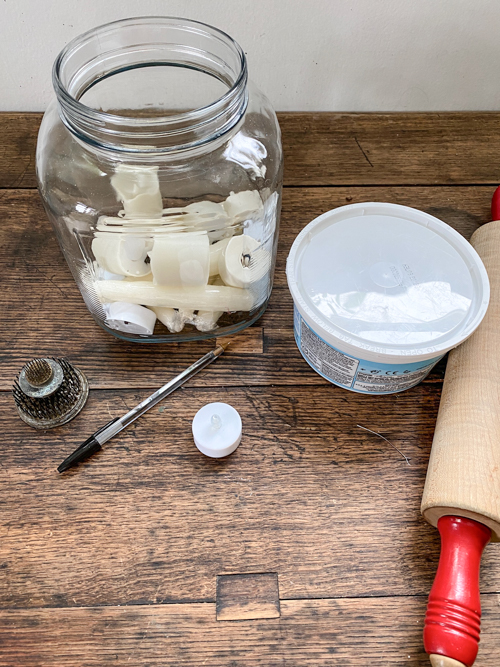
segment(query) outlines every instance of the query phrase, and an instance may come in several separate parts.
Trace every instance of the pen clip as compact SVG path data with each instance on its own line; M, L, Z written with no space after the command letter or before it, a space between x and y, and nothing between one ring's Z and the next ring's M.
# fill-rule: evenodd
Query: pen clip
M101 449L101 445L95 437L102 432L112 424L116 422L120 418L116 417L95 432L65 459L57 468L58 472L61 473L80 462L85 460Z

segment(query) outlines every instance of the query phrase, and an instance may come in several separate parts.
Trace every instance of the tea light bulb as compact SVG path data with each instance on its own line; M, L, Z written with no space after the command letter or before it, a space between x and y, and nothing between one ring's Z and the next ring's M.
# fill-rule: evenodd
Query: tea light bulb
M202 407L196 414L193 420L192 429L194 441L199 451L208 457L217 458L225 457L235 451L241 441L242 429L242 424L240 416L236 409L225 403L211 403Z

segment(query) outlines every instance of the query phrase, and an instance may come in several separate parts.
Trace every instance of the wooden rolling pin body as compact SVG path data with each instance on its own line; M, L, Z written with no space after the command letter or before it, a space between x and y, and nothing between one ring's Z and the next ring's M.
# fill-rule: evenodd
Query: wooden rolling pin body
M489 277L491 294L489 308L482 322L474 334L460 346L450 352L422 501L422 512L427 521L436 527L439 517L450 514L471 518L491 527L493 541L500 541L500 220L482 226L474 233L471 242L483 261Z
M463 651L467 658L461 656L460 641L463 647L477 627L476 654L479 635L480 608L478 584L480 554L489 537L494 541L500 541L500 221L494 221L478 229L470 240L483 261L489 277L491 293L489 308L481 324L473 335L460 346L450 352L422 501L422 512L427 521L436 527L441 517L447 517L447 523L453 523L452 517L466 517L475 521L456 526L460 531L444 530L444 524L439 526L442 538L442 557L437 578L430 596L424 636L427 651L432 654L427 645L442 645L441 655L431 655L432 664L441 667L472 664L475 655L471 648ZM467 593L473 587L477 592L477 603L471 603ZM477 541L466 538L465 532L478 531ZM468 562L475 563L467 572L457 572ZM462 580L461 591L454 589L453 581ZM460 559L443 556L452 552L460 554ZM482 524L474 529L474 522ZM448 565L442 564L447 559Z

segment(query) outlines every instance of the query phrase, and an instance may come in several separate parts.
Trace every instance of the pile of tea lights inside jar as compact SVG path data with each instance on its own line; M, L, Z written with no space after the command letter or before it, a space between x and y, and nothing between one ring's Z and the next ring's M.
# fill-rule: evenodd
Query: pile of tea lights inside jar
M252 190L232 193L221 203L204 201L177 208L163 208L158 176L158 167L141 167L121 164L111 178L111 183L124 208L116 217L102 215L98 220L92 243L96 294L106 310L106 325L116 330L137 334L152 334L157 318L172 333L180 332L186 323L193 324L199 331L208 332L216 328L218 320L224 312L248 312L259 306L267 296L267 286L271 263L271 253L263 247L260 240L246 234L244 222L250 217L262 215L263 205L259 192Z

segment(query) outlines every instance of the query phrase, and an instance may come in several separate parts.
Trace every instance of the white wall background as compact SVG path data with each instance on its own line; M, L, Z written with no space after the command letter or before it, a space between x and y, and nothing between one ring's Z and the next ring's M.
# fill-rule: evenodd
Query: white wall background
M311 111L490 110L500 109L500 0L0 0L0 110L43 111L51 97L51 68L56 55L69 40L88 29L109 21L139 15L177 15L208 22L226 31L239 42L248 56L250 76L269 97L277 110Z

